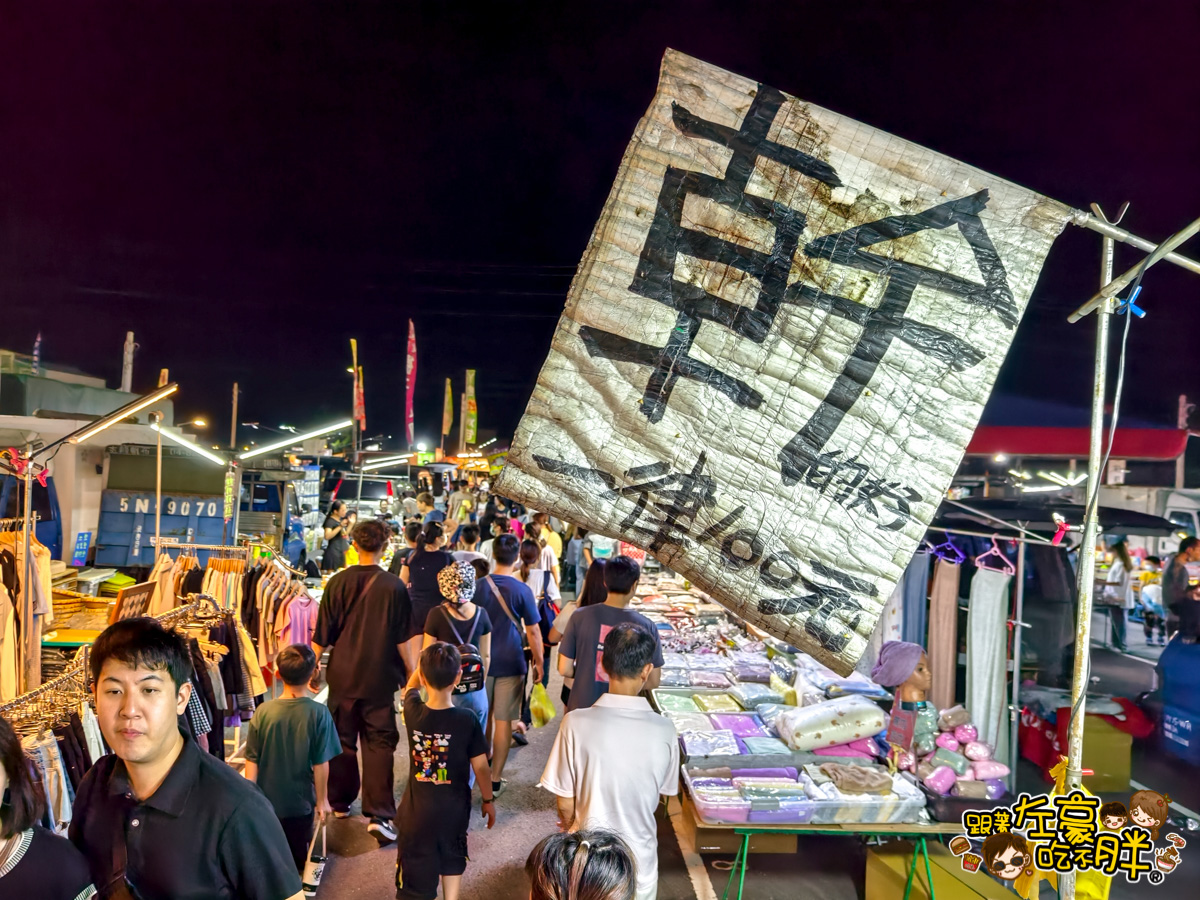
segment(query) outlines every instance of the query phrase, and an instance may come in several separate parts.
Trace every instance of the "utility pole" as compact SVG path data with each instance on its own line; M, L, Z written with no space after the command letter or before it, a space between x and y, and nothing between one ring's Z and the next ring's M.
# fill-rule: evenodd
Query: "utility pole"
M232 413L231 428L230 449L235 452L237 445L236 436L238 417L238 395L239 391L237 382L234 382L232 393Z
M132 389L132 375L134 351L135 350L134 333L131 331L126 334L123 353L122 376L120 390L123 392L130 393Z

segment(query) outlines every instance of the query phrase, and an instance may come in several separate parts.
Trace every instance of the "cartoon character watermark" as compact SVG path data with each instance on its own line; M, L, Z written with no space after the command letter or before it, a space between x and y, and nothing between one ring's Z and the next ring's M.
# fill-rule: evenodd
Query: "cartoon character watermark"
M1041 873L1095 872L1111 877L1123 872L1128 882L1148 881L1152 885L1160 884L1183 863L1181 852L1187 842L1173 831L1166 836L1167 847L1154 847L1161 829L1166 826L1170 800L1166 795L1143 789L1133 793L1127 806L1117 801L1101 804L1100 799L1077 789L1064 794L1020 795L1011 807L964 811L962 818L963 833L950 841L950 851L960 857L963 870L976 873L981 866L993 876L1007 882Z
M1126 823L1129 817L1128 812L1124 804L1117 802L1110 802L1103 805L1100 810L1100 819L1102 827L1109 831L1119 831Z
M999 832L991 835L984 841L982 849L983 860L987 870L1000 879L1006 881L1014 881L1027 867L1032 874L1033 855L1026 840L1022 835L1012 832Z
M1169 797L1150 790L1140 790L1132 795L1129 806L1129 818L1135 824L1151 831L1151 839L1157 841L1159 831L1166 819L1170 801Z

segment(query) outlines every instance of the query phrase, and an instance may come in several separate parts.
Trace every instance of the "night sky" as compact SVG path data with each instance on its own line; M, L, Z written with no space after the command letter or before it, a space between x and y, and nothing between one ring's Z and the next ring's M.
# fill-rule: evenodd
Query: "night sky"
M402 436L406 320L415 320L419 347L417 438L436 442L445 376L461 391L464 368L478 369L480 429L511 435L532 389L574 271L636 123L652 99L663 49L672 47L936 150L1078 207L1133 201L1124 226L1159 241L1200 214L1200 84L1195 67L1200 5L1192 3L731 3L580 3L570 12L530 4L200 3L4 3L0 41L0 347L28 353L40 328L45 361L76 366L118 384L124 333L138 335L134 390L149 390L164 366L181 385L176 417L207 416L227 441L231 383L241 382L241 421L311 425L349 414L349 337L358 337L366 387L368 432ZM1068 326L1064 317L1091 294L1098 280L1100 237L1071 227L1055 245L999 380L998 390L1086 406L1090 396L1093 323ZM1199 395L1200 277L1163 264L1145 276L1143 299L1150 315L1132 326L1125 410L1170 423L1178 393ZM1142 257L1128 250L1118 254L1118 272ZM1200 240L1180 251L1200 258Z

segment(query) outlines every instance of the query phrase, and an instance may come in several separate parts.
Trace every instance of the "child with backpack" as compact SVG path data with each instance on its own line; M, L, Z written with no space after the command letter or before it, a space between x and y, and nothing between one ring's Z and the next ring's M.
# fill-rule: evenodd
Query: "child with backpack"
M463 660L454 644L436 641L421 652L419 664L408 681L403 707L411 757L409 780L397 814L396 827L398 834L397 900L434 900L440 878L444 900L458 900L461 881L468 859L467 836L472 805L469 776L473 773L482 789L481 812L491 829L495 821L495 807L483 730L473 714L454 705L452 693L463 677ZM422 702L419 687L425 688L428 699Z
M488 612L472 602L476 588L476 569L468 562L458 561L441 569L437 576L439 589L445 601L426 616L422 650L441 640L457 647L463 662L463 677L452 693L452 702L456 707L468 709L474 713L482 728L486 724L488 705L485 678L490 655L492 625Z

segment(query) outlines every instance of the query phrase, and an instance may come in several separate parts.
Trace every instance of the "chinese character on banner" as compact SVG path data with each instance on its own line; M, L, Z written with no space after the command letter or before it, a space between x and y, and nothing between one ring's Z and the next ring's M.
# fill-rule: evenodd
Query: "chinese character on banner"
M674 51L663 58L658 92L635 133L571 289L567 307L495 490L528 506L643 547L745 619L847 675L861 656L886 600L919 542L959 463L1048 251L1071 214L1069 208L984 172Z

